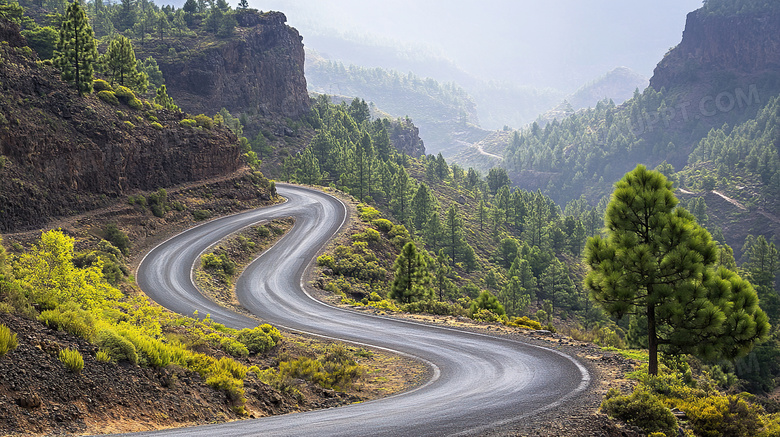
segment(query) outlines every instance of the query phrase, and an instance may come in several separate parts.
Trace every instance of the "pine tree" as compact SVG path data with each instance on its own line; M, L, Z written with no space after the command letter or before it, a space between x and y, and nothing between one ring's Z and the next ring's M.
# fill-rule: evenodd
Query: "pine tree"
M315 185L320 183L323 176L320 170L319 163L317 159L312 152L311 148L306 148L300 156L298 162L297 180L301 183L309 185Z
M452 283L449 279L449 275L451 274L452 270L449 264L449 257L445 254L443 249L439 251L436 260L436 268L434 277L435 283L439 296L439 301L443 301L444 291L448 290L452 287Z
M165 85L162 85L157 91L154 99L155 103L161 106L165 109L178 112L179 110L178 106L174 102L172 98L167 94L167 90Z
M125 79L129 82L138 74L136 58L132 43L129 39L119 34L110 42L105 54L100 57L100 61L109 77L112 85L114 81L118 81L120 85L125 86Z
M646 317L649 355L649 374L657 375L659 349L670 354L691 353L710 359L739 357L748 353L755 344L767 336L769 328L766 314L759 308L756 293L751 284L723 267L717 269L717 251L709 233L698 225L692 215L682 208L675 208L678 203L672 192L672 184L659 172L650 171L641 165L618 181L607 209L605 220L607 237L591 237L586 244L585 262L591 269L584 282L594 299L611 315L619 317L629 314L642 314Z
M247 0L240 0L238 4L238 7L241 9L246 9L249 7L248 2Z
M426 262L423 254L418 250L413 242L409 242L403 247L401 252L396 259L394 265L395 277L391 286L390 297L397 300L402 303L409 303L429 298L431 297L431 290L428 288L430 283L430 276Z
M55 53L54 63L61 71L63 79L76 85L79 95L92 92L93 72L93 65L98 55L93 31L79 0L75 0L67 9L63 20Z
M425 227L431 218L435 213L437 207L435 199L425 183L420 183L420 184L410 204L410 212L414 229L421 233L425 231Z
M395 174L390 204L393 212L400 222L407 224L408 222L409 210L409 201L411 186L408 173L402 165Z

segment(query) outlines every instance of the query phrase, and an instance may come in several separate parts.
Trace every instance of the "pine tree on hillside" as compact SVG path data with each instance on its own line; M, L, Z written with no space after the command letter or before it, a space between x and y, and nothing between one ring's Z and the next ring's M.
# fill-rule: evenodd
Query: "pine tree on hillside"
M427 264L424 256L416 247L413 242L408 242L394 262L395 277L391 286L390 297L397 300L402 303L409 303L425 299L431 297L431 290L428 288L430 283L430 276Z
M250 6L249 5L247 0L240 0L238 4L238 7L241 9L246 9Z
M110 42L105 54L100 57L101 62L110 79L112 86L114 81L118 81L120 85L125 86L125 81L129 82L139 73L137 69L135 52L131 41L124 36L119 35Z
M98 54L93 31L79 0L75 0L67 9L62 24L55 54L55 64L61 71L63 80L74 83L80 95L92 92L93 72L93 65L97 58Z
M658 374L658 350L671 354L690 353L710 359L731 359L746 355L754 345L767 337L769 330L767 316L758 305L758 298L751 284L730 270L717 266L717 249L708 232L697 224L693 215L681 208L676 208L678 201L672 193L672 184L659 172L650 171L640 165L617 182L605 216L606 238L596 236L589 239L586 248L585 263L591 268L584 281L593 298L611 315L619 317L630 314L643 315L646 320L649 356L648 374Z

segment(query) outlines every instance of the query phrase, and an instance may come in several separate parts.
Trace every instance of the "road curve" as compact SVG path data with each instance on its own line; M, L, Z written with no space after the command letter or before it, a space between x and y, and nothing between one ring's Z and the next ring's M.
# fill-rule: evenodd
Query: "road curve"
M210 314L215 321L236 328L256 326L256 322L217 305L200 294L191 281L192 266L204 250L227 235L261 220L292 216L296 221L291 231L247 268L236 283L239 302L254 314L280 327L397 351L424 361L433 368L431 380L415 390L378 400L337 408L211 425L144 433L140 435L193 436L212 436L216 434L234 436L266 435L293 436L410 436L478 434L512 423L558 405L584 390L591 379L582 364L557 351L506 339L384 317L379 317L330 306L311 298L301 287L302 276L314 257L343 224L346 213L345 206L333 197L321 192L300 187L278 184L278 192L289 200L285 203L211 221L173 237L148 253L137 270L138 285L154 300L177 313L191 315L196 308L201 315Z

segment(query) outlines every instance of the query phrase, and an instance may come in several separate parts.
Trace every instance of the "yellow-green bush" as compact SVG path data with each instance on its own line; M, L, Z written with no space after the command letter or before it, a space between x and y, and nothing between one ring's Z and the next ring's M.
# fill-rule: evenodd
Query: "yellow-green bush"
M693 430L697 436L708 437L725 436L743 437L757 436L763 427L761 415L764 411L760 406L746 402L743 398L737 395L726 396L722 395L712 395L704 397L696 397L685 400L679 399L668 399L666 404L684 411Z
M276 341L259 326L252 329L242 329L238 334L237 339L246 346L250 353L255 354L264 352L270 349L276 345Z
M536 330L540 330L542 328L541 324L537 321L531 319L526 316L520 317L514 317L510 320L506 321L504 324L508 326L520 327L532 329Z
M249 355L249 351L246 345L241 342L229 337L223 337L220 342L220 346L225 352L234 357L245 357Z
M372 207L364 204L360 204L357 206L358 212L359 210L361 220L368 222L378 219L380 215L379 211Z
M214 123L212 119L204 114L200 114L195 116L195 120L198 127L201 127L206 129L210 129L212 128Z
M78 350L70 349L62 349L59 353L59 359L65 366L69 372L75 373L79 373L84 367L84 363L83 358L81 354Z
M219 372L221 373L216 373L210 376L206 379L206 384L215 389L224 391L230 400L234 402L243 404L245 402L243 385L243 381L240 380L233 377L227 372Z
M138 355L134 344L111 329L103 329L97 333L97 345L110 356L113 361L128 361L134 364L138 363Z
M153 121L151 124L152 127L157 130L163 130L163 126L158 122L157 121Z
M106 81L101 79L95 79L93 82L93 91L98 93L102 91L108 91L112 90L112 88L110 84Z
M380 241L381 235L378 231L372 228L368 228L363 232L352 235L352 239L356 241L373 242Z
M117 85L114 90L114 93L118 101L130 107L130 108L138 110L143 108L143 104L135 95L132 90L126 87L119 85Z
M138 354L138 360L139 364L157 368L166 367L172 360L171 347L163 343L159 340L152 338L127 327L123 327L119 329L118 333L134 345Z
M96 356L96 360L100 362L111 362L113 361L110 355L107 351L101 349L97 351Z
M392 230L393 226L392 222L388 220L383 218L379 218L372 221L372 223L379 231L387 233L391 230Z
M0 324L0 358L6 354L16 348L18 344L17 339L17 335L10 330L6 325Z
M600 407L601 411L613 417L640 428L648 433L661 432L670 437L676 436L677 422L674 416L658 397L645 388L639 387L629 395L620 395L616 389L611 389L606 396Z
M113 91L106 90L102 90L97 93L97 97L101 100L112 105L118 105L119 101Z
M189 127L193 127L191 128L197 127L197 121L193 119L185 118L179 122L181 126Z
M54 309L44 311L38 316L38 320L49 328L61 331L65 331L90 341L94 340L95 332L95 323L93 315L82 308L74 302L68 302L58 306Z

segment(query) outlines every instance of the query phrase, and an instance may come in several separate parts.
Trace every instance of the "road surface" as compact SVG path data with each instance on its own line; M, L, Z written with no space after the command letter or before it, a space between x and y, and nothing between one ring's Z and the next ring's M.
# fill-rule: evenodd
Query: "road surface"
M347 210L340 201L319 191L279 184L277 190L288 202L211 221L175 236L154 249L144 258L137 271L137 283L153 300L176 312L190 316L197 309L200 315L210 314L213 320L234 328L255 327L256 321L221 307L201 295L191 281L192 267L204 250L226 236L261 220L292 216L296 220L293 229L246 269L235 285L239 301L248 310L274 325L288 329L396 351L427 363L432 369L430 381L414 390L378 400L336 408L220 424L144 433L139 435L170 436L315 436L394 436L467 435L484 433L560 405L585 390L591 378L581 364L560 352L506 339L367 314L330 306L313 299L301 287L302 278L308 265L344 222Z

